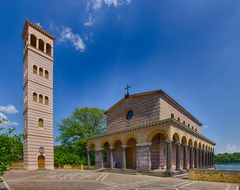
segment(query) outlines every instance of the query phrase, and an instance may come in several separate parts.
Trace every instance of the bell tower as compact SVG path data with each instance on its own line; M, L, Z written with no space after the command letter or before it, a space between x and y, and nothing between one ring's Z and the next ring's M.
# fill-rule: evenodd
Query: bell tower
M47 169L54 169L53 146L53 45L55 37L46 31L38 24L36 24L27 19L24 26L22 34L22 38L24 42L24 56L23 60L24 64L24 83L23 87L24 93L24 114L23 112L24 120L24 166L26 170Z

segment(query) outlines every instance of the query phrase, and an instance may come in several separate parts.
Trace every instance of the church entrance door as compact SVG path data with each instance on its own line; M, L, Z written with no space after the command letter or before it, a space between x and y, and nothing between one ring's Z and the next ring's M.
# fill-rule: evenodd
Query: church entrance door
M133 148L127 148L126 155L126 166L128 169L132 169L133 167Z
M45 169L45 157L43 155L39 155L41 156L38 156L38 169Z

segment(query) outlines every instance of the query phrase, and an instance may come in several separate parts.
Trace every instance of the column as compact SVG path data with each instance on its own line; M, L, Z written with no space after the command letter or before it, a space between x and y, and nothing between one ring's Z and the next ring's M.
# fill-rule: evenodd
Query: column
M187 154L188 152L187 151L188 145L186 144L182 145L184 146L184 162L183 166L184 164L183 169L187 170L188 163L187 160L188 155Z
M103 168L104 167L103 160L103 149L102 148L100 149L96 149L95 152L95 162L96 168Z
M205 166L207 166L207 150L205 150Z
M126 149L127 145L122 145L122 155L123 153L122 157L123 161L122 169L126 169Z
M114 147L111 146L110 149L110 166L112 170L115 166L114 165L113 159L113 155Z
M44 43L44 53L46 53L46 43Z
M181 144L182 143L178 142L176 144L176 170L180 171L181 156Z
M205 150L202 151L203 162L202 166L205 167Z
M90 153L88 147L87 150L87 155L88 163L88 167L92 166L91 165L90 160Z
M201 148L198 149L199 153L199 167L202 167L202 152Z
M194 150L195 153L194 158L194 168L198 168L198 148L195 147Z
M209 166L209 153L207 149L207 155L206 153L207 157L207 166Z
M139 171L150 171L151 169L151 144L153 143L144 143L140 144L136 144L137 149L136 160L136 169Z
M166 140L166 167L167 165L166 170L166 176L172 176L173 174L171 170L172 170L171 156L172 148L172 141L170 140Z
M190 144L190 166L189 166L191 170L193 167L193 148Z
M39 49L39 40L40 39L36 38L36 48Z

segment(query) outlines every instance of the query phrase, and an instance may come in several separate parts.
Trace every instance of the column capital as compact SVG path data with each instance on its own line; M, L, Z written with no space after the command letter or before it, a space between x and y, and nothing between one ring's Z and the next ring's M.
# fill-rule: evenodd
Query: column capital
M114 146L110 146L110 149L113 150L114 148Z
M188 147L188 144L183 144L184 147Z
M151 146L153 144L150 142L145 142L147 143L141 143L135 145L137 146Z
M122 148L126 148L128 146L126 145L121 145Z
M168 144L171 144L172 142L172 140L166 140L164 141Z
M104 149L102 148L95 148L95 151L102 151Z
M183 143L179 142L174 143L177 145L181 145Z

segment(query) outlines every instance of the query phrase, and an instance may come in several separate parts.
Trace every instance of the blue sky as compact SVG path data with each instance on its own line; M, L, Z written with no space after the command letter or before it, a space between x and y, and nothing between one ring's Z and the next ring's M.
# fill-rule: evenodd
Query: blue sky
M22 90L23 82L23 44L21 36L25 18L31 19L56 36L54 55L54 134L58 136L57 125L63 118L67 118L76 107L95 107L106 109L123 97L125 85L129 83L132 87L129 92L134 93L152 90L163 89L171 96L204 123L202 133L217 143L216 152L227 152L240 151L240 73L240 1L230 1L162 0L70 0L34 1L30 0L14 1L0 0L0 21L1 25L0 36L1 67L0 82L0 117L6 116L9 120L8 125L15 125L18 133L22 132L23 94Z

